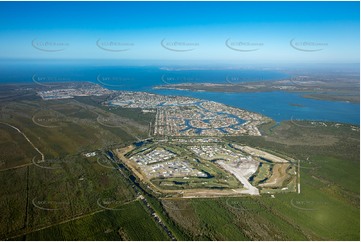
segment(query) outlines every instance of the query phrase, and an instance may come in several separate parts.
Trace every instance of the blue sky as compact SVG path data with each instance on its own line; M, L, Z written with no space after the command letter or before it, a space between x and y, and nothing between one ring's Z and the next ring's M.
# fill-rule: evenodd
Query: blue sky
M0 2L0 58L61 59L91 59L152 60L207 61L222 62L253 63L342 63L359 62L359 17L359 2L49 2Z

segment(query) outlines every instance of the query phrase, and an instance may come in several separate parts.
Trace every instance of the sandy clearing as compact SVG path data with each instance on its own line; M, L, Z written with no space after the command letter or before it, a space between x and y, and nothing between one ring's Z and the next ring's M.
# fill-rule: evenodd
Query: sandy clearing
M226 170L231 173L243 184L245 189L244 188L241 192L242 194L259 195L259 190L255 187L250 184L248 180L249 177L256 172L258 167L258 163L250 163L244 164L247 166L234 167L228 164L223 161L217 161L216 163Z
M289 161L280 157L274 155L264 151L247 146L233 145L234 147L243 151L244 152L249 154L253 156L258 156L276 163L289 163Z

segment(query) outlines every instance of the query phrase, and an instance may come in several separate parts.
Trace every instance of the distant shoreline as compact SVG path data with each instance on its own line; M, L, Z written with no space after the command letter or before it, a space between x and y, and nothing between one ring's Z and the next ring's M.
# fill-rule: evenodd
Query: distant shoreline
M347 87L343 89L337 86L324 85L310 86L305 85L303 86L297 85L294 81L282 80L280 81L254 82L246 82L234 84L225 83L191 83L171 84L156 86L153 88L156 90L181 90L185 91L208 92L231 93L245 93L282 91L286 92L299 93L305 98L320 100L333 101L348 102L358 104L360 103L360 97L358 92Z

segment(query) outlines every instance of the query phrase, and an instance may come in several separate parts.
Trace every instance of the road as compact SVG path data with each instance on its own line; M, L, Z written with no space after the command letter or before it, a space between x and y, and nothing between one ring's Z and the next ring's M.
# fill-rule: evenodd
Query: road
M36 147L24 133L18 128L14 126L4 122L0 122L0 123L8 126L14 129L18 132L24 136L24 137L31 145L40 155L41 157L41 161L45 162L43 161L45 161L45 157L43 153Z

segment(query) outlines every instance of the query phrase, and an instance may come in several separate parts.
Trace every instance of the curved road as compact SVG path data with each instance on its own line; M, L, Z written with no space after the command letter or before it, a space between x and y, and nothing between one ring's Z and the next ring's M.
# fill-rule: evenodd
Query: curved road
M36 147L24 133L18 128L14 126L4 122L0 122L0 123L8 126L14 129L22 135L24 136L24 137L31 145L41 156L41 161L43 162L45 161L45 157L43 153Z

